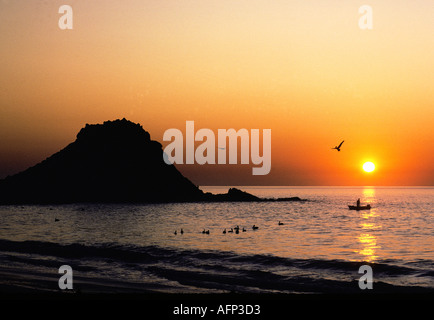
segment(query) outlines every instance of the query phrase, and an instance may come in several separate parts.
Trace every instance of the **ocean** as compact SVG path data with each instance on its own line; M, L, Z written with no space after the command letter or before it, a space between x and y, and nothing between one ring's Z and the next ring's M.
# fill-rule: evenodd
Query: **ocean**
M434 293L434 232L433 187L236 187L263 198L299 197L308 201L280 202L178 203L166 204L89 204L0 206L0 286L3 294L10 292L58 292L59 266L68 265L73 269L74 290L84 293L151 293L200 294L238 293L258 294L269 293L311 294L332 293L344 294L361 293L359 268L364 265L371 266L373 286L372 292ZM371 204L371 210L354 211L347 208L359 198L362 204ZM229 187L201 187L205 192L226 193ZM259 228L253 231L253 224Z

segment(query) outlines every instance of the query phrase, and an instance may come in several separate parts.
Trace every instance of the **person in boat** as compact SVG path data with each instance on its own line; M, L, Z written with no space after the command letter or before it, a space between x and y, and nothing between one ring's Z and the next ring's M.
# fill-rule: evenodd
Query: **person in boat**
M360 197L357 201L357 207L360 207Z

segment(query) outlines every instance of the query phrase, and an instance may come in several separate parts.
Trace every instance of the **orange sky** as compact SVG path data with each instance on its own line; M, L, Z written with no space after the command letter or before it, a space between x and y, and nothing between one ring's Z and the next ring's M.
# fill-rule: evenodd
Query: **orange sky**
M194 120L196 129L240 128L272 129L272 169L268 176L251 176L251 166L189 165L176 166L192 181L202 185L434 185L434 135L432 130L434 99L434 39L434 6L431 0L402 1L398 0L372 1L374 27L372 31L358 28L360 1L295 1L203 1L199 0L167 1L22 1L2 0L0 6L0 177L15 173L35 164L75 140L75 135L87 123L98 123L124 117L140 124L160 143L165 129L178 128L184 131L186 120ZM73 30L59 30L58 7L68 3L73 9ZM370 175L361 171L364 161L373 161L378 168ZM344 139L341 153L329 149Z

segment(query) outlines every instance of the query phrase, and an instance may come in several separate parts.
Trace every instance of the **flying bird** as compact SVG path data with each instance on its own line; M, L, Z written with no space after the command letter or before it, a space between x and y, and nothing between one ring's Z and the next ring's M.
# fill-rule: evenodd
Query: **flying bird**
M336 146L333 148L331 149L335 149L339 152L341 147L344 142L344 140L338 145L340 146Z

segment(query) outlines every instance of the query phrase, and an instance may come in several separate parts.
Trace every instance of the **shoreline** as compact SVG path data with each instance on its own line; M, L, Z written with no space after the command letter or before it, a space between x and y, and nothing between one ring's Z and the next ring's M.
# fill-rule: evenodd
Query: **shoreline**
M87 200L83 201L79 199L67 201L12 201L10 202L6 201L0 202L0 206L15 205L57 205L70 204L87 203L110 204L136 204L140 205L153 204L189 203L220 203L237 202L235 203L244 202L305 202L310 200L306 199L302 199L296 196L295 197L273 198L261 198L236 188L229 188L228 192L223 194L213 194L209 192L203 192L201 197L197 199L188 198L184 200L178 199L163 201L164 200L156 201L97 201Z
M374 290L353 290L345 291L339 290L311 292L298 291L285 293L281 292L272 293L268 292L248 293L234 292L216 289L214 293L189 293L175 290L171 287L162 284L147 282L135 282L99 277L91 277L74 274L74 282L73 289L59 290L58 281L61 276L54 267L52 273L39 271L19 266L11 267L0 265L0 300L33 299L43 300L60 299L89 300L96 299L150 299L165 299L169 298L187 300L204 299L202 300L215 299L219 300L224 299L276 299L282 298L287 299L305 300L344 299L394 299L398 298L413 299L427 298L434 299L434 288L411 286L397 286L378 281L374 282Z

